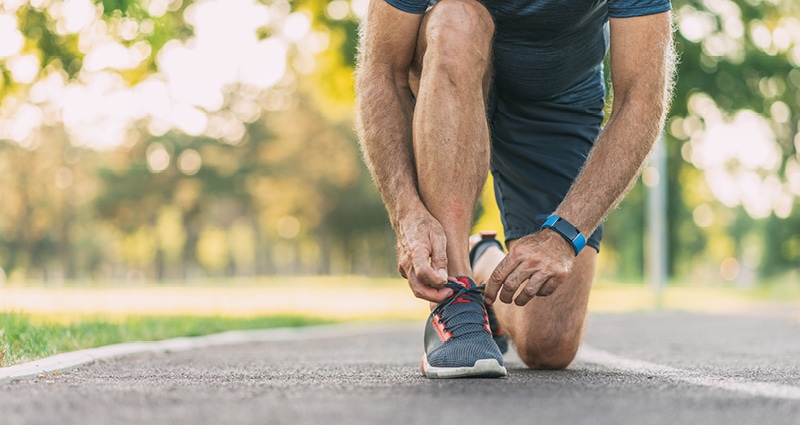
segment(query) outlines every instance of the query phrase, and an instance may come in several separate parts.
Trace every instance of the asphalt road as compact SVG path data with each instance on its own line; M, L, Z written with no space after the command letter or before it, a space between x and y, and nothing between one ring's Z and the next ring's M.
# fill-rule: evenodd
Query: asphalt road
M159 354L147 353L91 364L53 376L16 381L0 387L0 424L213 424L217 423L274 424L549 424L800 424L800 316L790 314L735 316L714 316L669 312L590 316L585 346L567 371L531 371L524 368L515 355L507 355L508 379L427 380L417 370L421 352L421 326L387 326L339 336L241 344Z

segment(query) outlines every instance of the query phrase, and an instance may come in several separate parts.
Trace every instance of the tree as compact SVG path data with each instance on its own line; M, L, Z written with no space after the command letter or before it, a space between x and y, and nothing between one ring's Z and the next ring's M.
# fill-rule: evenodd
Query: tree
M353 74L358 23L367 2L360 0L208 0L204 1L158 0L0 1L0 185L0 265L9 275L35 277L181 277L275 273L394 273L393 236L379 198L359 158L352 127ZM674 0L681 63L667 129L671 275L695 280L779 275L797 269L800 258L797 198L800 194L800 139L797 127L800 115L800 4L793 0ZM619 278L638 279L641 274L642 235L626 224L642 222L644 191L637 185L606 225L603 273ZM495 214L489 195L482 202L481 227Z

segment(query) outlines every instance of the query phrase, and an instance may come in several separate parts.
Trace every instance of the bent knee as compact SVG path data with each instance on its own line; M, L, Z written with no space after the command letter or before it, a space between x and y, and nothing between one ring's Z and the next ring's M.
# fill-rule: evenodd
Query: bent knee
M518 354L522 361L531 369L544 370L561 370L567 368L576 356L580 341L567 341L557 344L517 347Z
M494 33L494 22L488 10L476 0L441 0L429 13L426 34L427 47L425 57L426 64L433 60L448 65L459 64L488 66L491 53L491 45Z
M491 39L494 32L494 24L492 16L485 6L476 0L440 0L431 10L428 17L429 21L428 26L430 31L444 35L452 35L463 39L464 41ZM447 30L443 34L439 30Z

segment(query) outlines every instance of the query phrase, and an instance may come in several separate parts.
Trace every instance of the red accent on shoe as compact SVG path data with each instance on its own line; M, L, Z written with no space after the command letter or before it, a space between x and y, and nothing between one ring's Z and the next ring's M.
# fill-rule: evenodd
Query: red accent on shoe
M464 295L462 295L452 302L452 304L463 303L469 303L472 302L468 299L464 298Z
M438 314L433 317L433 324L437 334L442 342L448 341L452 336L451 332L445 330L444 324L440 322L440 317Z
M466 288L470 288L469 278L464 276L460 276L455 278L458 283L462 286Z

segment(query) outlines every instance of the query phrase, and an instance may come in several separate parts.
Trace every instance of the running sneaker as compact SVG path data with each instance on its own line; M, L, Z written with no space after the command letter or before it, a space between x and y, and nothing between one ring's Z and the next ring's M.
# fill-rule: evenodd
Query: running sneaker
M470 265L473 269L476 261L490 246L497 246L502 252L503 246L496 238L496 232L481 232L477 235L470 236L472 246L469 253ZM502 354L507 353L509 348L509 339L500 326L499 322L492 306L486 307L490 327L494 341L498 346Z
M427 321L425 332L425 353L422 360L421 371L429 378L494 377L507 376L507 371L503 364L503 357L492 337L484 304L483 286L478 286L468 277L451 278L445 286L453 290L454 294L436 307L431 313Z

